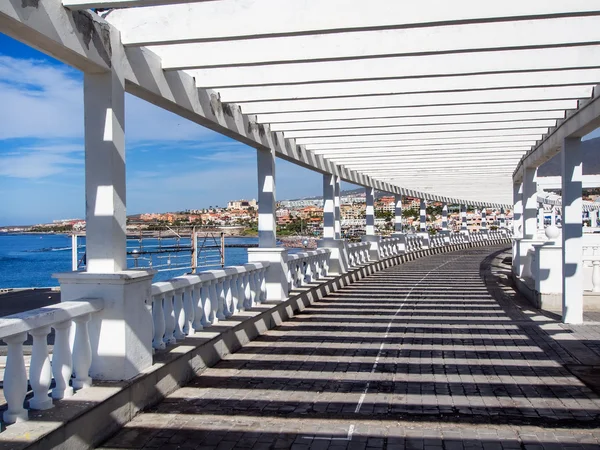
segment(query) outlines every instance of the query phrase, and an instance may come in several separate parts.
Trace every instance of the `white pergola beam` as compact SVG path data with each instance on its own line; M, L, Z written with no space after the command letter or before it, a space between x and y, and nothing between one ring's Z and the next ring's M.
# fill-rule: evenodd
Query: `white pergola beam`
M313 121L271 124L272 131L281 131L285 132L301 130L318 130L352 128L379 127L440 124L444 125L465 124L479 124L493 122L510 122L506 124L509 127L513 125L511 122L549 119L554 121L565 117L564 111L552 111L545 111L510 113L480 114L482 115L454 115L427 117L376 118L370 119L363 119L328 121Z
M448 76L444 76L432 78L407 78L351 81L265 86L250 86L218 89L223 101L241 103L245 102L321 98L329 98L372 95L385 95L403 93L468 91L487 89L500 89L526 87L541 87L583 85L594 85L600 81L600 69L575 69L532 72L517 72Z
M432 146L410 147L381 147L359 148L319 150L308 150L316 154L328 155L326 157L335 157L339 156L350 157L354 157L359 156L367 158L377 155L393 155L416 154L447 154L462 153L466 154L486 152L527 152L532 147L527 145L505 146L499 146L494 144L484 145L467 145L455 145L442 147L433 145Z
M356 163L361 164L374 162L383 163L404 163L408 161L420 161L424 163L431 161L455 161L492 160L505 159L514 160L515 164L525 152L523 151L515 152L465 153L438 153L432 152L428 153L420 152L412 152L400 154L394 154L388 155L384 154L347 157L339 155L328 155L328 159L336 162L345 166Z
M544 130L542 134L548 133L548 128L556 126L556 120L546 120L534 120L522 121L509 124L502 122L455 124L393 126L385 127L345 128L336 129L288 131L284 133L287 138L311 138L345 136L378 135L399 134L411 134L444 133L470 131L483 131L518 130L522 129L529 130Z
M496 89L473 91L394 94L382 96L363 96L343 98L333 98L252 102L240 104L244 113L253 114L324 111L355 109L384 108L427 106L478 104L492 104L510 102L527 102L545 100L572 100L589 98L592 94L593 86L558 86L554 87L543 87Z
M415 78L486 73L597 68L598 64L596 57L600 49L600 45L586 45L582 46L534 49L505 50L463 53L453 53L368 59L368 63L361 59L353 60L306 62L193 69L187 71L195 78L198 87L213 88L244 86L279 85L283 84L382 79L389 78L410 77Z
M184 3L191 3L205 1L214 1L212 0L62 0L62 5L72 10L104 8L121 8L144 7L179 4Z
M520 181L523 179L523 169L527 167L537 167L555 156L561 151L563 143L566 138L573 137L580 138L600 127L600 84L594 90L592 98L582 102L578 110L571 113L566 120L562 121L533 149L524 156L517 166L514 172L514 181Z
M538 48L577 45L600 42L600 33L597 16L576 16L517 21L473 23L427 27L356 31L335 33L287 36L202 42L189 42L167 45L153 45L148 48L161 57L164 69L184 69L257 64L275 64L308 61L324 61L376 57L382 57L501 49L531 47ZM111 20L110 14L106 19Z
M218 1L114 11L110 16L111 22L123 32L122 40L126 44L142 44L215 40L256 36L311 34L322 32L367 29L404 28L414 25L427 25L453 22L492 21L513 18L530 18L595 13L598 8L594 1L586 0L532 2L506 1L501 4L486 3L470 0L451 5L443 0L432 0L423 8L410 8L399 2L384 0L373 0L367 3L360 0L303 0L298 8L282 7L282 0L224 0Z
M275 113L257 114L257 120L262 123L271 123L269 124L339 120L347 120L373 118L418 117L457 115L511 113L509 112L563 111L577 108L578 100L551 100L493 103L457 104L445 105L378 108L360 109L311 111L301 112Z
M496 136L449 138L438 138L406 140L400 139L379 140L338 143L310 144L305 146L308 150L318 152L318 151L339 150L362 149L367 151L371 148L380 148L389 147L402 148L406 147L413 148L421 147L430 148L453 148L457 146L460 148L472 148L480 146L484 147L505 146L533 146L542 135L517 135L515 136Z
M296 144L325 144L340 143L363 142L402 141L421 141L430 139L433 140L439 139L440 141L458 138L459 139L496 138L508 136L526 136L528 140L532 138L538 141L549 130L546 128L524 128L522 129L494 130L482 130L460 131L433 133L391 134L362 136L358 135L354 136L313 137L296 139Z

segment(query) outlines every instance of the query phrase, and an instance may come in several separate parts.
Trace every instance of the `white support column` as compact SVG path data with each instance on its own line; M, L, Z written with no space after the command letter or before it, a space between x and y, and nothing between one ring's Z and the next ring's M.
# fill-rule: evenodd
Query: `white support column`
M506 216L505 209L503 206L500 210L499 228L501 229L505 229L506 227Z
M126 252L126 183L125 160L125 141L124 78L117 64L113 64L113 68L109 73L84 74L84 115L85 137L85 178L86 200L86 272L91 273L114 273L127 269Z
M323 239L319 240L318 245L319 248L327 248L331 250L329 264L329 273L332 275L339 275L345 273L348 267L345 241L336 236L336 222L339 230L340 223L339 216L339 178L334 175L324 173L323 178L324 221L323 222ZM336 213L336 192L337 190L338 206Z
M401 235L403 230L402 223L402 195L396 193L395 198L395 220L394 231L395 231L394 235Z
M466 204L462 204L461 206L460 204L461 220L461 230L460 230L462 234L468 235L467 220L467 206Z
M568 138L564 140L561 154L562 170L562 243L563 253L562 257L563 271L562 300L562 319L564 323L578 324L583 322L583 282L582 247L582 175L581 142L579 138Z
M521 241L523 237L524 226L523 219L523 183L513 183L513 201L514 205L513 212L513 248L512 269L513 273L520 277L523 267L521 255Z
M148 270L127 270L126 249L126 198L124 84L122 61L124 56L118 54L120 46L118 33L111 33L110 38L114 45L110 71L103 73L84 73L86 225L86 272L73 272L53 275L59 279L61 290L61 301L72 301L84 298L101 298L105 300L103 310L93 316L89 324L92 359L90 374L94 380L125 380L133 378L152 365L152 315L148 307L151 303L150 293L152 278L155 272ZM88 374L77 374L84 377Z
M374 201L374 188L368 187L365 188L366 196L366 236L375 236L375 224Z
M419 236L421 236L423 240L423 244L422 248L425 249L429 248L429 233L427 232L426 221L427 216L426 215L426 211L427 203L425 199L420 199L420 209L419 232Z
M327 239L331 239L335 238L335 186L334 188L335 180L334 182L335 176L330 174L323 174L323 200L324 204L323 207L324 212L323 221L323 238Z
M481 209L481 226L480 231L486 235L486 237L488 232L487 223L487 211L485 207Z
M524 228L523 237L527 239L534 239L537 233L537 215L538 211L537 202L537 189L536 178L537 168L528 168L524 170L523 185L523 199L524 207L523 216Z
M335 221L334 223L335 239L341 239L341 199L340 188L341 178L338 176L334 176L334 217Z
M423 233L427 231L426 228L426 200L422 199L420 201L420 215L419 228L419 232Z
M370 247L369 256L371 260L380 260L379 247L380 236L377 236L375 232L375 213L374 209L375 189L371 187L365 187L366 201L366 234L361 240L365 242L370 242Z
M287 265L287 250L276 246L276 188L275 155L273 150L265 150L259 149L257 153L258 191L258 222L259 248L248 249L248 262L266 262L270 263L265 275L266 280L267 300L272 301L282 301L288 298Z
M276 248L276 217L275 213L276 209L275 176L275 156L273 151L261 150L257 150L258 188L258 239L260 248Z
M442 208L442 233L444 238L444 242L447 246L450 242L450 238L448 230L448 204L444 201Z

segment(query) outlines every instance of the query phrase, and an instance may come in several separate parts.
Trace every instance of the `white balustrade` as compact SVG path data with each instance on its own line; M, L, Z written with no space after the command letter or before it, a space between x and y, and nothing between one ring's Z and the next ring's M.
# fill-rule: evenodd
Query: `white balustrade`
M8 406L3 416L4 422L8 424L28 420L28 412L24 407L29 384L33 393L28 406L32 409L48 409L53 406L52 399L60 399L73 395L73 388L80 389L90 386L92 382L89 373L92 357L88 326L91 315L103 309L103 299L82 299L77 301L64 302L5 317L0 319L0 337L7 345L7 357L4 378L3 390ZM27 338L27 334L32 335L32 344L31 359L28 377L23 352L23 344ZM51 360L48 350L47 339L52 327L55 331L54 344ZM69 333L74 323L75 329L75 337L73 351L70 346ZM50 398L49 393L53 375L55 380L55 387ZM74 374L73 386L68 385Z
M172 345L189 335L243 310L263 301L266 296L266 288L265 275L269 262L256 263L235 266L177 277L165 282L153 283L151 294L152 298L153 336L152 346L156 350L162 350L168 345Z
M361 242L357 243L347 244L347 251L349 266L352 268L357 267L368 262L369 259L368 254L370 246L370 242Z
M582 246L582 258L583 262L592 265L591 280L592 292L600 292L600 246L596 245L591 246ZM584 274L586 273L584 270Z
M288 255L288 272L287 277L289 290L300 287L327 276L328 264L330 253L330 249L317 249ZM266 288L263 292L262 288L263 295L266 295Z

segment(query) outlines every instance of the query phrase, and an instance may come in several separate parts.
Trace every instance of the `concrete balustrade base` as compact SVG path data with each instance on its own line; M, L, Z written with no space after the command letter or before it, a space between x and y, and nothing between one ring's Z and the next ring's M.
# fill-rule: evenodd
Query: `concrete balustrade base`
M30 411L30 421L13 424L0 434L0 450L42 449L53 448L85 449L99 445L144 409L151 407L229 354L234 352L266 331L281 324L325 296L378 271L425 256L470 248L473 244L455 244L392 257L361 266L343 275L328 277L321 284L313 283L294 290L290 294L290 298L282 302L268 302L239 313L218 324L189 336L174 346L154 356L154 364L132 380L117 382L99 382L67 399L57 401L54 408L46 411ZM491 241L485 244L510 243L509 239L500 241Z

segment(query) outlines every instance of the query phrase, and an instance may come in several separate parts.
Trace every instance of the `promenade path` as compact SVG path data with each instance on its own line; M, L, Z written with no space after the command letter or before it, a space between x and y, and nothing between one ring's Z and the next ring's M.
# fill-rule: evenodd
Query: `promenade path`
M501 247L483 247L427 257L374 274L319 301L292 320L258 338L201 375L154 408L136 417L102 448L220 449L244 448L343 449L521 449L600 449L600 397L572 373L587 377L593 385L594 365L600 370L600 323L592 322L577 326L563 325L553 317L527 307L508 285L507 276L510 270Z

